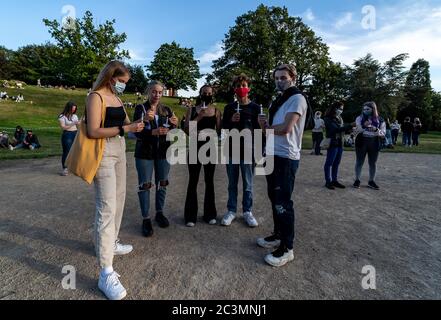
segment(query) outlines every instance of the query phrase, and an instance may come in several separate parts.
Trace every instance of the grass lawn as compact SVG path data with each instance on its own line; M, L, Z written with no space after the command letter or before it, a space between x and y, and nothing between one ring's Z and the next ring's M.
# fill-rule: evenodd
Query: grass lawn
M14 96L20 93L24 95L25 102L19 103L8 101L0 101L0 130L6 129L12 137L15 126L20 125L26 129L32 129L39 139L43 147L40 149L32 152L28 150L18 150L13 152L4 149L0 149L0 160L32 158L43 158L53 156L61 156L61 129L58 128L58 116L62 111L66 103L71 100L77 103L79 108L79 116L83 116L87 91L82 89L74 90L66 90L39 88L35 86L28 86L23 89L1 89L7 92L9 96ZM421 146L417 148L405 148L398 146L393 150L385 150L385 152L423 153L434 154L441 154L441 132L432 132L421 136ZM171 107L181 120L186 111L185 107L179 106L178 99L165 97L162 102ZM305 132L303 149L307 150L312 148L312 135L310 131ZM122 97L123 102L130 102L135 104L137 100L136 96L127 94ZM134 142L128 140L128 151L134 151ZM129 109L128 112L131 118L132 116L134 109ZM225 104L219 103L218 106L222 111Z

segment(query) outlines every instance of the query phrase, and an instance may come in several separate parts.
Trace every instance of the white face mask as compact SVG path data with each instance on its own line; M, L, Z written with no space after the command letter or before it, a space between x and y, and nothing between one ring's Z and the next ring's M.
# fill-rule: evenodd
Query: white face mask
M119 94L123 94L126 88L126 84L121 82L116 81L116 83L113 87L115 93Z
M343 110L339 109L336 110L336 114L339 118L343 113Z

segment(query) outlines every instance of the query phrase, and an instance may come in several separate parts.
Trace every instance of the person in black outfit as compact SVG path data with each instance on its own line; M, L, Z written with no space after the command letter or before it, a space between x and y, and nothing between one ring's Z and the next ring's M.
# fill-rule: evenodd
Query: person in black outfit
M343 151L343 137L344 133L348 133L355 127L355 123L345 125L341 116L344 110L344 104L341 102L336 102L327 110L325 118L326 133L326 137L331 140L328 148L327 157L324 168L325 173L326 187L331 190L335 190L335 188L343 189L346 187L338 181L338 170L342 159ZM331 173L331 168L332 170L332 176Z
M411 141L414 128L413 123L412 125L410 117L407 117L404 122L403 127L402 125L403 139L403 145L406 147L411 147L412 143Z
M192 159L194 155L189 154L189 162L188 166L189 174L189 181L185 206L185 222L188 227L194 227L197 221L198 211L198 201L197 190L201 168L204 167L205 181L204 218L205 222L211 225L217 224L217 212L215 202L214 176L216 167L215 163L202 164L199 158L193 163ZM213 87L206 85L201 88L197 106L189 108L187 112L186 119L185 132L189 135L190 143L196 143L194 140L195 139L190 122L197 122L197 135L200 136L202 130L209 129L216 130L218 136L220 134L221 126L221 113L213 104ZM197 152L207 143L208 142L202 141L197 141Z

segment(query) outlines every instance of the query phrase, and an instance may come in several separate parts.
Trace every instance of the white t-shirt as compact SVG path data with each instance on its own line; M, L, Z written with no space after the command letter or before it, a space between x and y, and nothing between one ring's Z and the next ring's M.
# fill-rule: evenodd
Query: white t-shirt
M269 156L277 156L294 160L300 160L301 156L302 141L303 137L308 106L305 97L300 94L293 96L287 100L277 112L274 117L273 126L283 124L285 121L287 114L292 113L296 113L300 115L300 119L295 125L291 133L284 136L268 135L266 153ZM274 138L274 144L272 144L273 136Z
M313 130L311 131L314 132L319 133L323 133L323 131L325 124L324 120L320 118L319 119L315 118L317 119L314 119L315 125Z
M72 115L72 119L70 120L65 116L64 115L60 115L59 120L60 124L66 127L71 127L65 130L68 131L77 131L77 125L79 120L77 115Z

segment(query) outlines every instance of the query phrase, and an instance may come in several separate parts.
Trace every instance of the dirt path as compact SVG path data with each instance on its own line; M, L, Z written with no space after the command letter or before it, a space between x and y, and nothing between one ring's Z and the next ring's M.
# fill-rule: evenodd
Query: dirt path
M333 192L323 189L322 166L325 159L304 155L297 179L295 195L297 227L296 261L281 269L272 269L264 264L263 259L266 251L255 247L256 237L271 234L272 222L264 177L257 178L255 189L255 214L261 225L257 230L248 229L241 220L226 228L199 223L195 229L188 229L183 224L183 209L186 192L187 170L185 166L177 166L172 169L167 206L167 212L173 225L167 230L156 229L154 238L147 240L140 236L140 216L136 191L136 173L134 167L133 155L129 154L128 196L121 238L135 247L134 253L128 256L115 258L115 269L121 274L123 283L129 290L129 299L397 299L441 298L441 222L440 212L441 156L394 154L381 154L378 182L383 190L377 193L366 188ZM0 176L2 187L0 194L0 299L104 299L96 287L98 270L91 238L94 208L94 188L88 187L75 177L63 178L58 176L59 159L0 162ZM219 166L216 173L217 185L217 204L220 216L225 210L227 186L225 168ZM77 269L77 291L62 290L62 267L70 264ZM362 268L366 265L375 266L377 274L377 290L365 291L362 287ZM353 178L354 153L345 153L341 171L342 181L349 185Z

